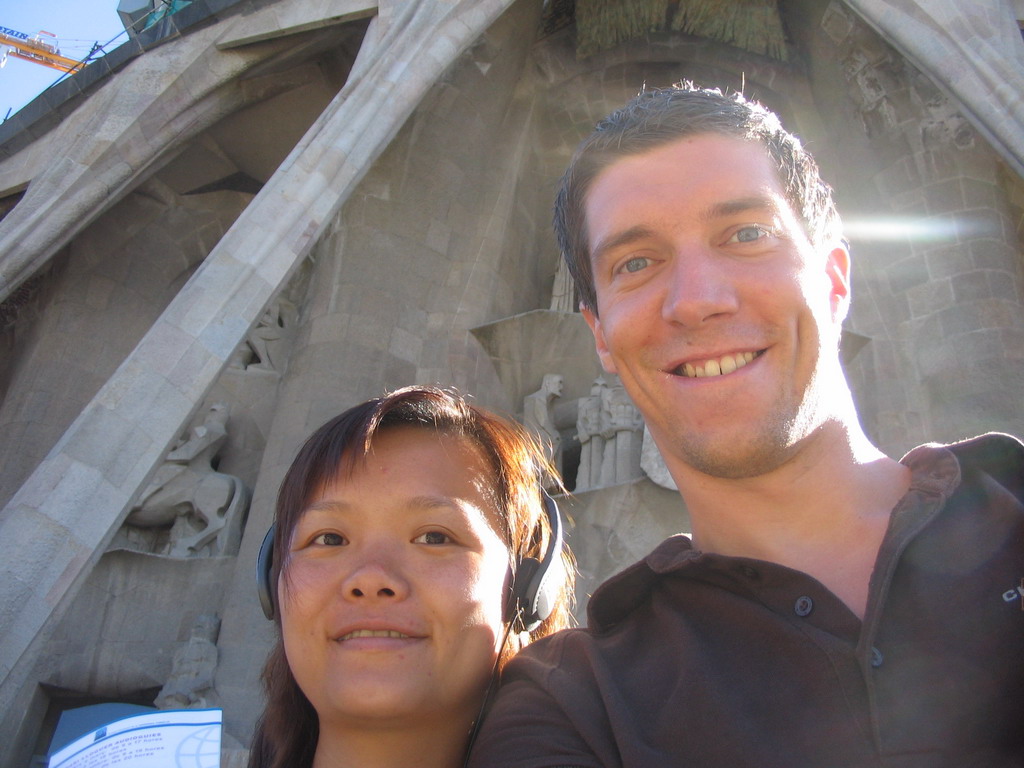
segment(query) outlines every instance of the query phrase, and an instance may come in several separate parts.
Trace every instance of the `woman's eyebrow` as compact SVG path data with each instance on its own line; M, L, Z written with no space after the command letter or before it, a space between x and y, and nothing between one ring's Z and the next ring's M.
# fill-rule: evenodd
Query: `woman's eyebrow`
M457 510L462 508L457 499L448 496L433 494L423 494L407 498L403 503L404 507L410 509L431 509L444 508ZM332 499L322 499L311 503L304 508L302 514L313 512L336 513L344 513L353 511L356 506L344 500Z
M448 509L457 511L461 511L463 507L456 498L442 495L425 494L409 498L404 506L411 509Z
M301 513L304 515L310 512L321 512L334 513L347 511L352 506L345 502L337 500L320 499L311 503L304 507Z

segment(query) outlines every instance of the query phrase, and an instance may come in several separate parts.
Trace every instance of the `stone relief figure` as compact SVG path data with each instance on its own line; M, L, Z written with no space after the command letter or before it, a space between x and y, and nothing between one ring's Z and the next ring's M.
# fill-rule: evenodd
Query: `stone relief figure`
M678 487L670 474L662 456L647 428L645 427L643 433L641 455L641 468L650 480L661 487L678 492Z
M294 326L298 316L298 310L292 302L282 297L271 304L259 321L247 334L245 344L241 345L229 362L230 367L275 372L281 372L286 333Z
M632 402L622 385L617 384L603 391L602 424L602 434L605 440L601 474L601 485L607 485L628 482L641 477L641 460L642 438L644 424L639 411Z
M218 661L217 641L221 622L217 613L199 615L191 630L189 639L180 645L174 654L170 676L154 701L154 705L160 709L200 709L214 706L218 703L214 685L214 677Z
M550 311L570 312L576 311L574 304L574 284L567 265L564 259L559 258L554 280L550 305Z
M215 470L213 463L227 436L228 405L215 402L206 412L201 423L192 427L167 455L136 506L126 518L126 526L144 529L169 529L169 537L157 548L158 553L179 557L228 554L237 551L249 496L239 478ZM128 535L129 542L141 537Z
M934 91L923 77L919 77L916 91L926 91L921 94L926 114L921 121L921 132L922 144L926 149L934 150L952 146L958 149L968 149L974 145L974 132L969 123L959 110L956 104L942 94ZM926 93L930 89L932 93Z
M555 423L553 409L553 400L561 396L564 384L563 377L557 374L545 374L543 378L541 388L524 399L523 416L523 425L531 431L544 447L548 457L556 468L561 472L561 437Z
M576 480L575 491L579 492L600 486L605 441L601 426L604 403L604 393L608 387L604 377L598 377L593 383L590 395L579 399L577 411L577 437L581 444L580 462Z

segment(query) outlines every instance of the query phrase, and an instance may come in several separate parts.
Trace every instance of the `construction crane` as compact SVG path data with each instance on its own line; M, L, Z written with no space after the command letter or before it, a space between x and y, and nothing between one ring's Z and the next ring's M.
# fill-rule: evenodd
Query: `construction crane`
M73 73L85 66L85 62L62 56L57 45L57 37L50 32L42 31L32 36L0 25L0 45L7 48L4 59L7 55L46 66L67 73Z

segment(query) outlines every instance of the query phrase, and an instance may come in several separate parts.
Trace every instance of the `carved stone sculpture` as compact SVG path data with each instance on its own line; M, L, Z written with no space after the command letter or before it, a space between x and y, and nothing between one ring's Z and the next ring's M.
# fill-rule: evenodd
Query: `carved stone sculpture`
M602 398L607 386L603 377L598 377L593 383L590 395L579 399L577 411L577 436L581 446L580 462L577 474L575 489L578 493L601 485L601 468L603 460L605 442L601 426L601 417L604 399Z
M283 363L283 355L287 332L295 323L298 313L294 304L281 296L265 312L257 324L247 333L246 342L236 350L229 363L230 367L275 372L281 372Z
M524 399L523 418L524 425L543 445L549 459L557 470L561 471L561 436L555 424L553 409L553 400L561 396L564 384L563 377L557 374L546 374L543 378L541 388Z
M175 652L170 676L154 701L155 706L161 709L201 709L216 705L217 699L214 687L214 678L218 660L217 642L220 626L220 618L215 614L200 614L192 627L189 639L180 645Z
M643 471L651 481L660 486L669 490L678 491L678 487L671 475L658 448L650 434L649 430L645 427L643 435L641 454L641 467Z
M641 476L640 465L640 454L643 444L643 419L621 383L605 390L605 407L601 415L607 419L603 424L605 464L607 468L601 475L606 484L634 480Z
M921 124L922 145L928 150L937 150L952 146L962 150L973 146L975 134L969 123L959 110L957 105L941 93L933 92L929 95L926 91L922 96L931 95L924 103L927 116L922 119ZM914 89L918 91L926 90L925 86ZM924 80L923 76L918 80Z
M601 431L604 441L604 450L599 483L604 486L631 481L641 476L640 460L641 456L643 423L641 415L632 402L621 384L617 384L604 390L602 394Z
M158 553L180 557L227 554L237 550L248 499L244 485L238 478L215 470L213 463L227 436L228 406L217 402L207 410L201 423L193 427L167 455L135 507L127 516L126 525L144 529L169 528L169 536ZM140 538L128 535L129 541Z

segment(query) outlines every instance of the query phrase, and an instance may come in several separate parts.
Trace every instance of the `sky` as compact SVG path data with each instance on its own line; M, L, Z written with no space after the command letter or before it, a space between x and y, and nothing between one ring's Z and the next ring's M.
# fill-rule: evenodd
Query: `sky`
M117 12L118 0L0 0L0 26L31 35L43 30L56 34L61 55L76 59L85 58L96 41L110 50L128 39ZM13 114L61 77L61 72L42 65L8 57L6 64L0 71L0 121L9 113Z

